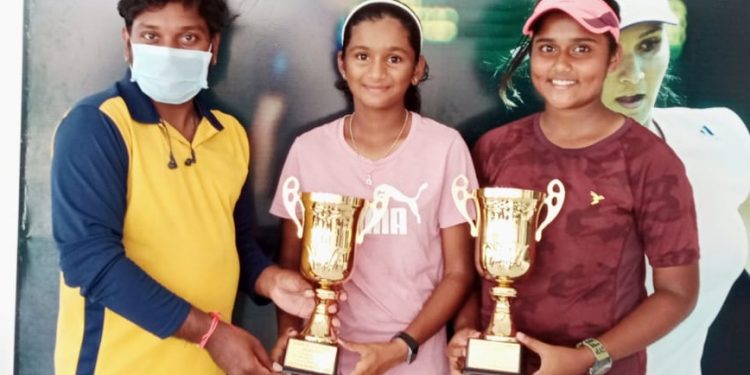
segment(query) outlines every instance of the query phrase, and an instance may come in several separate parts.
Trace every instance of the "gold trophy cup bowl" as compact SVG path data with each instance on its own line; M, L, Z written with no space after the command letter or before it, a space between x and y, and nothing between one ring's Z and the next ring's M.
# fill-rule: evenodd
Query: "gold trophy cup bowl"
M306 279L315 284L315 309L299 337L289 339L283 362L284 374L307 375L335 375L337 371L338 348L331 334L333 317L327 309L337 301L341 285L349 278L353 270L355 247L362 242L364 235L380 221L385 211L382 205L378 204L371 205L364 199L328 193L308 192L299 193L299 181L294 177L289 177L283 184L283 200L286 210L297 227L297 236L302 239L300 266L300 272ZM363 222L368 209L371 215L363 228ZM301 220L297 215L298 207L303 213Z
M547 193L526 189L495 187L484 188L469 192L466 176L457 176L452 185L453 199L462 215L469 221L472 236L478 238L477 265L485 278L494 282L495 286L490 291L495 305L489 324L479 339L469 339L463 373L473 375L502 374L521 374L521 346L515 338L516 331L511 317L510 299L516 297L516 292L511 283L529 273L534 261L535 246L542 236L542 232L560 212L565 196L564 185L555 178L547 184ZM476 224L472 221L467 208L467 201L473 201L477 214ZM543 207L547 207L544 220L539 224Z

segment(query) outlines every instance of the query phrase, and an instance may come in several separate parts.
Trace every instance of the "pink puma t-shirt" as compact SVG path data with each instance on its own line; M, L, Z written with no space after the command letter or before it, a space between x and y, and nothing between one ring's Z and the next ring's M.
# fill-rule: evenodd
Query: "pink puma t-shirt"
M309 131L297 138L289 151L271 209L272 214L286 219L290 218L283 204L282 185L290 175L299 179L301 192L325 192L358 197L372 200L376 189L389 194L388 208L385 217L364 239L356 249L353 275L344 285L349 300L340 303L341 337L356 342L387 342L399 331L406 329L419 312L442 278L443 264L440 229L467 222L453 203L451 185L456 176L465 175L468 179L470 189L475 189L477 184L471 156L458 131L412 112L412 127L404 142L392 154L374 162L358 155L344 140L343 117ZM444 328L420 346L416 362L396 366L387 374L448 374L448 363L445 355L446 333ZM339 373L351 373L360 355L341 349Z

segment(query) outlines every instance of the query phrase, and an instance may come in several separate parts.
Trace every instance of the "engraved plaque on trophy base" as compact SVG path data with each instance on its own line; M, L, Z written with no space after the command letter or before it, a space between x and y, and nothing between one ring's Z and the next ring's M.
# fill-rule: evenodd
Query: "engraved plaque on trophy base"
M338 346L322 343L317 343L295 338L290 338L287 345L283 366L283 373L290 375L337 375Z
M469 339L467 349L466 361L463 374L470 375L512 375L521 374L521 345L516 342L493 341L481 339Z

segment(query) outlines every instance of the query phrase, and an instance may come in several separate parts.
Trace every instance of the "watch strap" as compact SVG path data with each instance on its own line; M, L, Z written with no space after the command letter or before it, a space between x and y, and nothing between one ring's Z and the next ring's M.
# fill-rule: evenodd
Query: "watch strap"
M405 342L408 348L408 353L406 362L410 364L416 359L419 348L419 344L414 338L404 331L400 331L392 338L396 339L397 338Z
M588 338L577 344L577 347L585 346L591 350L595 357L595 361L593 365L589 370L589 375L601 375L606 373L612 368L612 360L610 355L604 345L598 340L594 338Z

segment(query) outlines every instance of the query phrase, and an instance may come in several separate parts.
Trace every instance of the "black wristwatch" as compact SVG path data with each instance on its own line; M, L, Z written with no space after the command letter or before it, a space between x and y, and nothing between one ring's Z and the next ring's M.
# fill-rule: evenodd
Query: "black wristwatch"
M419 347L419 343L415 339L405 332L401 331L396 334L393 338L394 339L398 338L405 342L408 348L408 352L406 361L409 365L416 359L418 352Z

